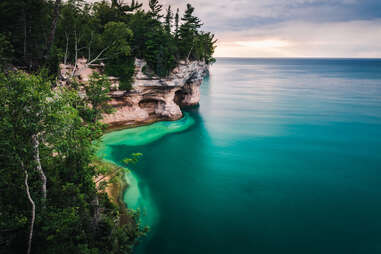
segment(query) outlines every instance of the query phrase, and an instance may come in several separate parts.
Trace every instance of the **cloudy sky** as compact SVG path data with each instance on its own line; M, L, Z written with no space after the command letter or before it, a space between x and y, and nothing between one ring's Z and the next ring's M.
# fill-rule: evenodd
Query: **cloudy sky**
M192 0L188 1L180 0L161 0L164 5L170 4L175 7L184 10L186 3L189 2L196 7L196 15L200 17L205 24L204 29L215 33L219 41L215 56L244 57L381 57L381 0Z

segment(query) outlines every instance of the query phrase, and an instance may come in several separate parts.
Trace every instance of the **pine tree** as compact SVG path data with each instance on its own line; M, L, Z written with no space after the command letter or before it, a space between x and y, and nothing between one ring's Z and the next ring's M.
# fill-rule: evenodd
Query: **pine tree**
M202 25L202 24L199 18L193 15L194 9L195 8L191 6L188 2L187 7L187 8L182 19L183 23L180 27L179 31L180 41L180 55L187 60L194 57L192 57L192 52L194 48L195 43L195 39L198 34L198 30Z
M149 6L150 10L149 13L154 19L159 20L163 17L160 13L162 10L162 5L158 3L160 2L157 0L150 0L149 2Z
M191 31L189 32L197 33L197 31L202 25L202 24L199 18L193 15L194 9L194 7L190 4L188 2L187 7L187 8L182 19L181 20L185 23L182 25L183 29L187 29Z
M165 17L165 21L164 26L167 33L170 34L171 32L172 22L173 18L173 14L171 9L171 5L169 5L167 11L167 13Z
M179 10L178 8L175 16L175 38L178 39L179 33Z

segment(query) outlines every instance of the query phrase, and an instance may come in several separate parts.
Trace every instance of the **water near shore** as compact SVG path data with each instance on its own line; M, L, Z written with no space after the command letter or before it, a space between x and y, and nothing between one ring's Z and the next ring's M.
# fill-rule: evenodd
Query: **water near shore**
M264 253L268 254L359 253L381 253L381 60L289 59L219 59L211 70L211 76L202 87L201 108L192 111L179 122L165 123L107 134L104 140L103 154L106 159L119 163L133 152L144 152L144 159L133 167L132 187L125 193L125 200L132 208L141 208L147 213L144 222L153 225L151 234L138 249L136 253Z

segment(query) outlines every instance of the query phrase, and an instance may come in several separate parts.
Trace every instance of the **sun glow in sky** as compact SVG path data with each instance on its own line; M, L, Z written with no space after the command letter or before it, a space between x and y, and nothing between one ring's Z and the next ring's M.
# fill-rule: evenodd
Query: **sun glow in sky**
M256 41L238 41L234 43L240 46L247 47L255 49L263 49L267 50L268 49L272 49L276 48L285 47L290 44L286 41L276 40L260 40Z
M269 40L246 41L236 41L231 43L227 43L219 42L216 51L215 56L225 56L246 57L250 57L254 56L261 57L271 57L288 56L285 53L286 48L292 44L288 41L273 39L267 39Z

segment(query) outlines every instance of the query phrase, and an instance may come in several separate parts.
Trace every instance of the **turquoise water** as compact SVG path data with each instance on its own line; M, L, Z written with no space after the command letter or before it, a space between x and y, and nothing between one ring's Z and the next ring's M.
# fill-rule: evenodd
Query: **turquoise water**
M106 135L104 151L106 159L119 163L132 152L144 152L144 159L133 167L133 188L126 193L125 201L135 208L141 208L145 211L144 222L152 225L151 235L137 249L136 253L258 253L262 254L365 253L381 253L381 60L325 59L218 59L202 88L201 107L188 112L186 118L176 123L176 131L172 131L169 123L134 129L131 133ZM159 132L154 139L149 133L151 129Z

